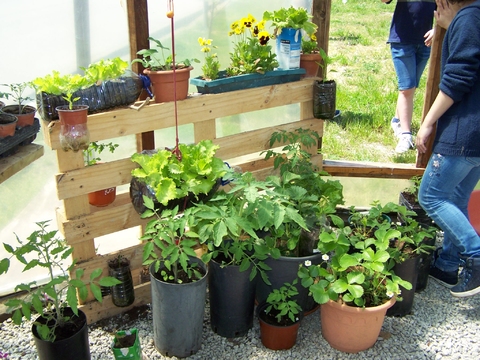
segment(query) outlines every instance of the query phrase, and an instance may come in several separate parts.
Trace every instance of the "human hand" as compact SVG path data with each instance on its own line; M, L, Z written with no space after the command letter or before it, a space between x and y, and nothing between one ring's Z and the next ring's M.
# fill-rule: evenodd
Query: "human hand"
M420 128L416 136L416 146L419 153L425 153L427 150L426 144L428 140L428 139L431 134L433 130L433 126L423 123Z
M432 29L428 31L424 36L425 39L424 42L427 47L429 47L431 46L434 34L434 29Z
M434 16L437 24L446 30L455 16L458 10L458 8L449 5L448 0L436 0L437 8L434 12Z

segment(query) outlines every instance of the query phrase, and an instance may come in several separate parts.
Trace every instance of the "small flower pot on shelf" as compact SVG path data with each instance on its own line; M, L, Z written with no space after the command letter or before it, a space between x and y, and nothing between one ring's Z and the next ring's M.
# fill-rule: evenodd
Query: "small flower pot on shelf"
M20 114L18 110L20 108L16 105L7 105L9 106L5 106L2 110L3 112L11 114L17 117L18 121L17 123L17 127L23 128L24 127L33 125L35 116L36 108L35 108L31 106L24 106L22 107L22 111Z
M16 116L9 114L0 112L0 139L5 138L10 136L14 136L15 132L16 125L18 120Z
M88 194L88 199L90 204L97 207L102 207L107 206L114 202L114 201L116 197L116 187L111 187L113 188L104 189L93 192Z

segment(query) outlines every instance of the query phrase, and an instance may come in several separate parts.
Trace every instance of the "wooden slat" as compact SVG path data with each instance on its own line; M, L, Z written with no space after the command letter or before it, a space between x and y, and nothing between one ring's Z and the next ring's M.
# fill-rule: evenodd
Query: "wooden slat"
M269 149L269 142L273 132L282 130L289 131L299 128L316 130L321 137L323 134L323 120L312 118L300 121L296 121L286 124L278 125L266 128L244 132L242 133L215 139L214 143L218 144L221 148L217 151L216 155L223 159L228 159L244 155L257 153ZM279 146L283 144L278 144L275 146Z
M111 295L104 297L102 304L96 301L95 300L78 307L86 314L88 324L94 323L102 319L108 318L128 311L133 308L151 303L151 288L150 282L136 286L134 289L135 295L135 300L133 304L127 307L116 307L111 300Z
M424 169L422 168L418 168L413 164L375 163L377 162L351 162L343 161L323 160L323 169L333 176L358 177L381 178L409 179L414 176L419 176L423 175Z
M83 246L83 242L88 239L98 237L131 228L132 227L145 224L148 220L141 219L139 214L133 209L128 192L117 196L115 202L107 207L99 208L91 206L91 213L84 216L72 219L67 219L60 209L58 212L57 217L59 221L59 231L63 234L69 245L75 245L77 248Z
M442 45L446 30L442 28L437 24L436 25L431 49L430 60L428 70L425 95L424 96L424 104L421 121L423 124L423 121L431 107L439 91L441 65L440 61L441 55ZM416 166L420 168L426 167L432 152L433 142L435 137L436 127L435 123L434 130L428 140L426 145L427 149L426 153L417 153Z
M57 194L59 199L64 199L87 194L94 191L130 183L131 177L131 171L137 166L132 161L128 158L105 163L98 164L94 166L84 167L77 169L64 172L56 175L57 189Z
M44 147L37 144L32 143L25 146L19 146L18 151L14 154L4 158L0 158L0 183L2 183L9 178L26 167L33 162L43 156L44 152Z
M289 83L244 90L220 94L211 94L189 98L177 102L179 125L201 122L210 119L224 117L242 113L309 101L312 99L312 88L313 80L309 79ZM171 102L158 104L151 104L144 107L139 111L127 108L89 115L88 120L88 125L91 141L98 141L160 129L174 127L173 108L174 104ZM53 126L50 131L44 134L50 138L49 143L53 149L59 149L59 142L58 138L59 126Z

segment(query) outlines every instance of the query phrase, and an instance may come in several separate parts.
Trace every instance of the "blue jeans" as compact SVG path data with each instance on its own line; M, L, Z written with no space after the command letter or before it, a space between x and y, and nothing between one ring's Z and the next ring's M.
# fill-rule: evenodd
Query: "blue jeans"
M471 194L480 179L480 157L446 156L433 153L430 159L422 179L419 191L419 202L427 213L438 225L444 232L443 248L435 266L444 271L457 271L460 263L460 256L466 258L480 258L480 237L468 221L468 202Z
M390 43L392 58L397 77L399 90L406 90L418 87L421 77L430 56L430 48L422 44L410 44Z

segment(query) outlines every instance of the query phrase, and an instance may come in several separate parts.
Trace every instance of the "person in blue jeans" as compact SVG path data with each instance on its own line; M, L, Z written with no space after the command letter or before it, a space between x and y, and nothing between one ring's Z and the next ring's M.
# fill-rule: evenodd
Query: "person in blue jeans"
M443 248L438 253L429 275L450 288L451 295L458 297L466 297L480 293L480 238L469 222L467 206L472 192L480 179L480 0L448 0L448 5L458 11L448 27L442 47L441 66L441 77L438 95L424 119L416 138L417 149L421 154L427 151L426 144L429 137L433 136L435 123L436 130L431 157L425 170L419 190L419 203L444 232ZM458 275L460 266L463 271Z
M397 77L399 91L397 100L395 116L391 119L391 126L398 140L395 150L398 153L404 153L413 147L411 128L415 90L419 85L420 79L430 56L430 47L433 36L432 28L435 8L435 0L397 0L391 24L388 42L390 44L393 63ZM392 0L380 0L389 5Z

